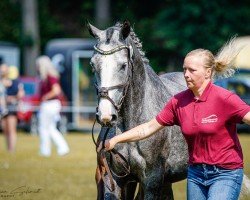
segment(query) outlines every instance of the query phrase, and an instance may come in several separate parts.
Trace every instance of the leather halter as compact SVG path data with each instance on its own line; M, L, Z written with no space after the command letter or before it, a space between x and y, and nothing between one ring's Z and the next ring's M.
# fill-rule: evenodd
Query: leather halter
M94 46L95 51L96 51L103 55L110 55L123 49L130 49L130 47L125 45L122 45L114 48L108 51L102 50L97 47L97 45Z
M103 139L98 145L94 138L94 128L96 120L95 121L92 128L92 137L94 144L95 144L97 153L100 154L100 162L98 162L98 167L103 166L104 169L100 169L101 173L102 179L107 187L110 191L114 191L115 190L115 186L113 176L115 176L118 178L123 178L129 175L130 173L130 167L129 163L123 155L114 149L111 149L113 150L107 152L105 149L104 144L110 129L108 126ZM98 105L99 105L100 98L105 98L109 100L117 111L119 112L127 92L131 77L132 77L133 63L131 62L133 51L132 46L122 45L108 51L106 51L99 49L95 44L94 48L97 52L103 55L110 55L123 49L127 49L128 51L128 73L126 82L122 84L114 85L116 86L104 87L99 87L97 83L94 84L97 90L98 96ZM110 163L112 166L112 158L116 160L116 162L120 164L124 170L124 174L119 174L119 175L116 173L109 167L106 156L106 152L110 154L111 163ZM113 99L109 97L108 92L110 90L117 89L121 89L119 88L123 88L123 95L118 104L115 103ZM105 180L105 175L108 175L110 186L110 188ZM97 108L97 113L98 111L98 107ZM103 123L102 126L104 126Z
M133 63L131 62L132 54L133 51L131 46L123 45L117 47L108 51L106 51L99 49L95 44L94 48L97 52L103 55L110 55L123 49L127 49L128 51L128 65L129 69L127 79L125 83L119 84L114 86L106 87L99 87L97 83L94 84L97 90L98 98L98 103L100 100L100 98L105 98L111 102L111 103L118 112L119 112L122 104L126 95L128 88L131 76L132 76L132 73ZM113 99L109 97L108 92L110 90L117 89L121 89L119 88L123 88L123 95L118 104L115 103ZM97 110L98 112L98 108L97 106Z

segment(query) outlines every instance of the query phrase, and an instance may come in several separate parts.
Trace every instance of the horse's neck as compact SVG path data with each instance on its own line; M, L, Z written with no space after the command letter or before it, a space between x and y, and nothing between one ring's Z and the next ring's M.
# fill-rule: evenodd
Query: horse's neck
M147 121L153 118L162 108L169 97L167 90L165 86L160 79L158 75L154 72L150 66L145 65L141 62L139 62L134 64L138 66L134 66L136 71L133 72L132 80L127 94L123 105L122 113L121 113L123 120L125 128L130 128Z

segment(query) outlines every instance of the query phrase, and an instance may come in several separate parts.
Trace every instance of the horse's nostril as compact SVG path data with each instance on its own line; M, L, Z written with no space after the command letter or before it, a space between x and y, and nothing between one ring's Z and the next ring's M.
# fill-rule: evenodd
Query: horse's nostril
M112 117L111 121L116 121L117 119L117 115L113 114Z

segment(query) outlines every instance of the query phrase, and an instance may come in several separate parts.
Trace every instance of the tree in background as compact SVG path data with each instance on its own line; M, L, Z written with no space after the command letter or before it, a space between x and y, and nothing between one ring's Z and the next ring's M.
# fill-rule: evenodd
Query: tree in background
M95 11L96 11L95 13L96 25L101 28L108 24L110 21L110 0L96 0L96 4L95 8L96 7Z
M0 3L0 40L8 41L16 43L20 45L21 33L21 11L18 2L14 1L6 0L1 0Z
M25 74L28 75L32 76L36 75L35 61L40 54L40 41L39 24L38 15L37 0L23 0L21 1L22 7L22 30L23 30L22 34L25 39L25 42L23 48L23 60L25 68Z

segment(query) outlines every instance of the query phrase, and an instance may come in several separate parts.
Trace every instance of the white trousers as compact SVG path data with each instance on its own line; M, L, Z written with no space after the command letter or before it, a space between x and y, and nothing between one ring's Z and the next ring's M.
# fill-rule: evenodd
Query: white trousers
M51 154L51 140L56 145L57 149L57 153L60 155L64 155L68 153L69 151L69 147L66 141L62 135L58 130L56 126L58 121L60 118L60 114L61 104L59 100L51 100L43 102L42 102L38 116L39 125L38 129L40 138L40 154L43 156L50 156Z

